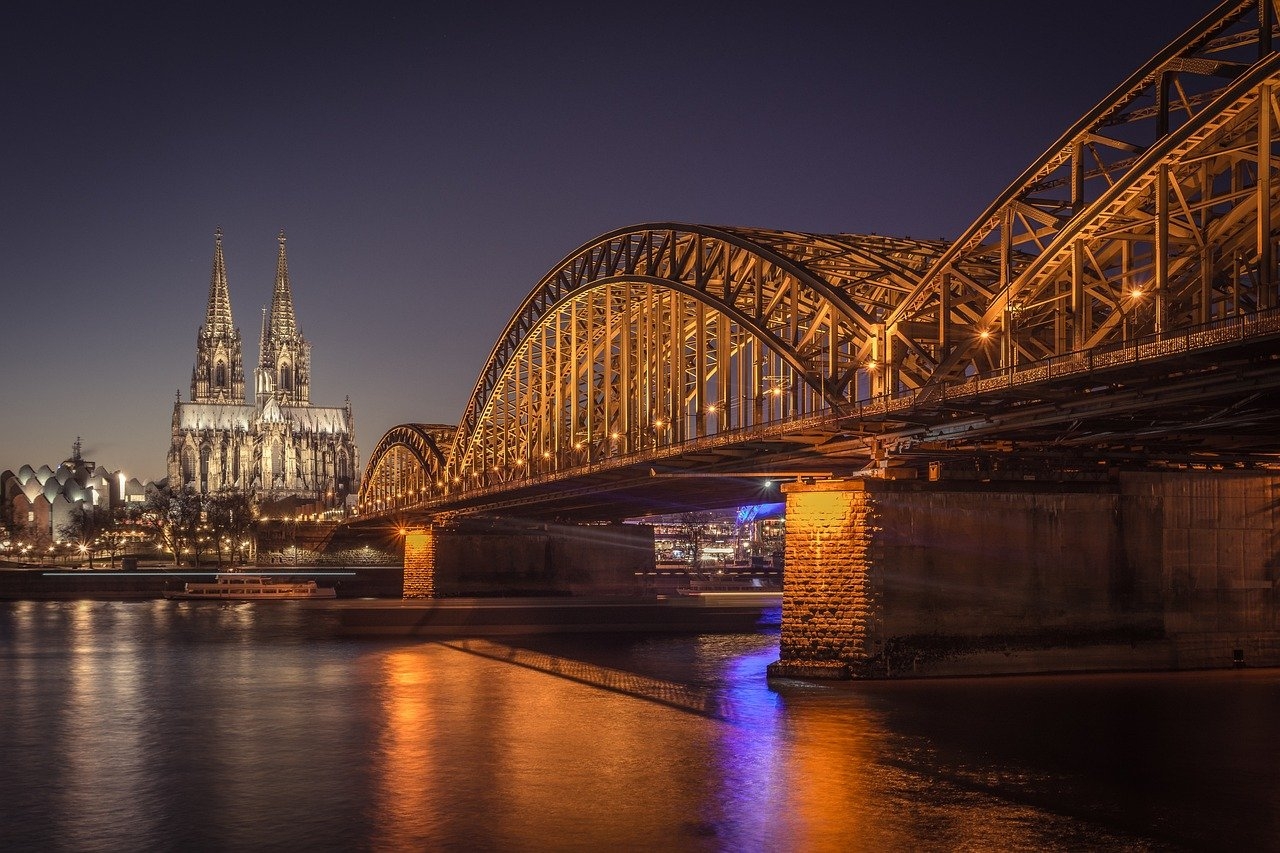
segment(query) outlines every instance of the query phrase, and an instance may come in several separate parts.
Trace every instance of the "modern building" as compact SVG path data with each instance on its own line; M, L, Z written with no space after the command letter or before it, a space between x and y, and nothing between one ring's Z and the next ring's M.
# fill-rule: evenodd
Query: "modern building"
M11 537L48 546L60 541L62 528L69 523L74 512L82 506L98 506L111 509L127 504L141 504L145 499L145 487L135 478L130 478L118 471L111 471L82 457L80 439L76 438L71 456L53 469L44 463L37 469L26 463L16 472L8 470L0 472L0 494L3 498L0 520Z
M278 238L279 247L274 290L269 311L263 308L258 365L253 372L254 396L247 398L241 332L233 323L221 231L215 231L214 257L205 322L198 331L189 402L181 401L180 391L173 407L171 444L168 455L168 483L192 486L203 494L229 488L253 492L263 502L300 498L327 506L339 506L358 490L359 463L350 398L340 407L312 406L310 395L310 345L303 336L295 315L283 231Z

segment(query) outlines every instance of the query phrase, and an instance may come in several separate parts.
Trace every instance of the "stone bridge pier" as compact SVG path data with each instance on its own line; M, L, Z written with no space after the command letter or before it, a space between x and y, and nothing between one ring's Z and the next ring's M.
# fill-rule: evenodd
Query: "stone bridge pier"
M1122 472L1105 483L858 480L785 485L787 538L780 660L769 668L771 677L835 678L1109 669L1147 669L1280 664L1280 638L1276 601L1280 564L1280 476L1268 472L1195 470L1174 472Z

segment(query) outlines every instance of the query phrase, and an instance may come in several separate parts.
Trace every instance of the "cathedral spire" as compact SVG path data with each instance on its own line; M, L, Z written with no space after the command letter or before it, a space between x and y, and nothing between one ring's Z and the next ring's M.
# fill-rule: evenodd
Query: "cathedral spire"
M215 249L206 316L205 333L209 335L229 334L233 327L226 271L222 246L222 232L220 227L215 230Z
M283 229L278 236L279 249L275 283L269 316L265 316L260 351L259 369L270 374L271 392L285 405L309 405L309 346L301 334L295 316L285 247L286 239ZM259 396L265 391L267 385L259 384Z
M271 308L271 320L270 331L273 337L293 337L299 335L293 305L287 262L285 233L282 229L278 236L279 249L276 276Z
M232 319L226 270L223 252L221 227L215 230L215 246L205 324L198 330L196 359L192 375L191 398L194 402L244 403L243 361L240 334Z

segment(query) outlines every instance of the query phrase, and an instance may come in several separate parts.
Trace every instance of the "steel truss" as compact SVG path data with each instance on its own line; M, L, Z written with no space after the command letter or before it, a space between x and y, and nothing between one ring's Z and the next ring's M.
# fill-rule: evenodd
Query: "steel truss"
M379 512L414 505L425 498L445 465L445 457L439 446L448 447L456 428L450 425L426 424L403 424L392 428L381 439L371 455L365 475L362 479L358 500L361 507L368 511Z
M547 273L517 310L485 364L446 454L413 452L411 439L387 440L372 455L364 492L434 498L633 456L673 455L711 437L750 436L776 424L893 406L898 398L945 397L949 387L983 376L1165 336L1279 307L1275 209L1280 200L1280 181L1275 177L1280 55L1272 49L1277 0L1239 0L1223 3L1134 74L1055 142L953 243L659 223L614 231L582 246Z

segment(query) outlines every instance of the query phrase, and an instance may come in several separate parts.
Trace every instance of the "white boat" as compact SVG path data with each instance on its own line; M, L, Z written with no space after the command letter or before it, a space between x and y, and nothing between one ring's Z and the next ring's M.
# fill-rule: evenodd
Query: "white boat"
M219 573L212 582L186 582L182 591L165 591L165 597L169 599L242 600L253 601L264 600L326 599L336 597L336 589L329 587L319 587L314 580L282 580L263 575L232 573Z

